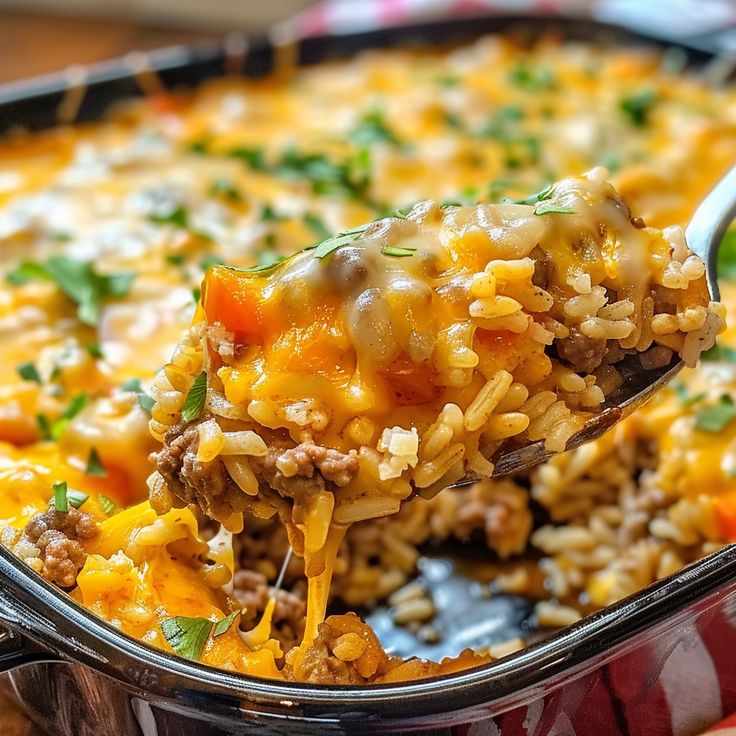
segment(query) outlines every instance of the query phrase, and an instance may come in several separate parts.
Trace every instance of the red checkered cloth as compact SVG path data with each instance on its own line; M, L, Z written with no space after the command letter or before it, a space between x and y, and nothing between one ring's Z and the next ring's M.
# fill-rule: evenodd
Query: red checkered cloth
M451 730L459 736L548 736L586 736L693 736L736 709L736 630L732 616L721 613L693 621L683 641L661 638L641 643L634 650L579 678L574 684L553 691L523 707L516 708L496 718ZM736 54L736 0L493 0L327 0L312 7L282 24L281 31L293 38L349 33L415 22L477 16L489 13L587 17L677 42L707 38L710 48ZM736 713L706 731L721 736L736 736Z

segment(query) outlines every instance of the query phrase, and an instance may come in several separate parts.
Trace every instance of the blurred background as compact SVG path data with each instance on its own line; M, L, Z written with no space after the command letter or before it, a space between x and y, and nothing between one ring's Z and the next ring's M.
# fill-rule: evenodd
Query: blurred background
M437 19L492 12L511 14L591 15L599 20L645 30L671 40L701 38L713 49L708 37L717 36L716 46L736 57L736 0L321 0L117 0L0 0L0 84L61 69L73 64L83 64L122 56L132 50L142 50L221 37L230 32L261 33L276 23L282 23L296 35L325 34L377 27L427 18Z
M59 70L71 64L84 64L120 56L132 50L145 50L180 43L220 37L227 32L235 30L258 33L274 23L291 17L312 3L308 0L189 0L0 0L0 83Z

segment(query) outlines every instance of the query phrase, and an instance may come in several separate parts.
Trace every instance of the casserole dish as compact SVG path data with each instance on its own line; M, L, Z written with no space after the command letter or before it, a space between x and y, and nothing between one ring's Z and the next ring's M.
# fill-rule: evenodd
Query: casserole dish
M638 707L651 708L652 698L663 697L658 675L681 665L682 652L697 657L700 627L707 639L717 634L717 650L728 650L728 605L733 569L733 554L728 548L535 647L499 663L456 676L393 688L341 689L278 685L201 668L149 650L82 613L75 605L34 578L10 557L3 556L8 604L5 616L10 627L33 643L8 634L6 666L25 665L11 675L21 696L37 713L52 711L59 721L48 726L63 733L95 733L107 728L135 733L203 732L203 719L212 733L284 732L324 730L362 732L392 731L465 732L468 726L493 733L495 717L506 734L518 726L541 734L581 719L589 726L592 713L600 722L600 729L636 728ZM71 81L89 84L78 111L80 119L94 119L113 97L128 96L134 91L132 78L114 67L103 67ZM223 61L217 50L205 48L184 59L177 51L149 60L166 85L195 82L217 73ZM63 91L46 82L22 103L19 89L7 93L7 124L51 125L53 111L62 103ZM416 37L417 28L344 38L326 48L337 53L378 43L402 43L408 36ZM453 25L450 39L447 26L422 27L427 40L460 40L477 31L502 30L509 21L495 21L482 28L477 22ZM255 45L247 58L246 73L256 75L268 71L271 54L267 45ZM303 62L324 57L324 41L314 40L302 46ZM139 80L144 79L146 67L137 56L130 60ZM625 676L627 670L646 675L642 684ZM583 25L565 32L590 35L591 28ZM36 665L50 656L62 658L59 664ZM718 704L730 702L727 686ZM88 665L101 672L90 676Z

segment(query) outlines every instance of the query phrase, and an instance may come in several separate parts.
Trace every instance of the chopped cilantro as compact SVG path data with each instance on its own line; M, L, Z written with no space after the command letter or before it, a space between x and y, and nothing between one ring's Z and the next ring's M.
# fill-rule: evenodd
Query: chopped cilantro
M85 348L93 359L104 359L104 354L101 347L99 343L95 342L91 342L84 345Z
M408 257L413 256L417 249L408 247L386 246L382 246L381 253L388 256L399 257Z
M34 363L29 361L19 364L16 368L17 372L21 378L27 381L32 381L41 384L42 380L38 370Z
M540 191L525 198L513 200L513 199L501 200L507 203L518 204L533 205L550 199L553 193L553 184L549 184L542 189Z
M100 458L96 448L92 447L90 450L85 470L86 475L102 477L107 477L107 471Z
M634 125L638 127L644 127L648 122L651 110L657 99L656 93L652 90L648 89L636 93L620 100L619 105L619 109L624 116Z
M397 146L401 143L395 134L387 124L382 112L378 110L374 110L364 115L360 121L350 134L350 138L357 146L364 147L368 147L380 143L384 143Z
M119 508L113 501L103 494L99 494L97 499L99 504L103 511L107 516L111 516L118 512Z
M6 279L9 283L16 285L24 284L34 280L49 280L51 278L42 264L31 261L24 261L16 268L7 274Z
M354 179L354 174L349 165L337 163L320 153L311 153L305 154L293 149L287 149L273 169L275 175L288 180L307 180L311 182L312 190L315 194L348 196L362 198L366 182L362 179L358 181Z
M308 248L308 250L314 250L314 256L319 259L323 259L339 248L357 239L368 227L368 225L364 225L341 233L332 237L326 239Z
M277 213L273 207L269 204L263 204L260 215L260 220L264 222L270 222L277 221L281 219L281 215Z
M170 224L183 229L187 229L189 226L189 216L187 211L182 205L165 214L154 213L149 215L149 220L157 224Z
M226 633L230 629L236 618L240 615L241 611L237 609L216 623L213 632L213 637L218 637Z
M240 147L229 150L227 156L237 159L255 171L263 171L267 169L267 165L264 150L260 148Z
M547 67L543 67L535 68L525 63L521 63L509 73L509 80L512 85L530 92L537 92L553 88L556 82L553 71Z
M200 154L208 154L208 145L206 141L201 139L189 142L186 147L188 151L193 153Z
M201 288L199 287L194 287L192 290L192 297L195 304L198 304L201 298Z
M184 422L190 422L197 418L203 410L206 398L207 388L207 374L203 370L194 380L189 390L186 398L181 410L181 416Z
M677 381L674 385L674 389L678 396L680 403L683 408L687 408L692 406L702 400L707 395L704 393L690 394L685 385Z
M65 481L60 481L52 483L54 510L64 513L68 512L70 505L77 509L81 507L89 498L88 494L69 488Z
M736 405L730 396L724 394L719 398L718 402L702 409L696 415L695 427L700 430L712 433L717 433L722 431L732 420L736 418Z
M150 396L144 392L138 393L138 403L141 409L145 411L150 414L155 404L155 400Z
M96 272L91 263L66 256L53 256L43 263L26 262L7 277L12 283L19 284L34 279L52 280L65 295L78 305L77 314L80 321L89 325L96 325L99 319L102 303L107 298L123 297L127 294L134 279L134 273L101 274Z
M53 422L50 427L50 438L58 441L64 433L70 421L78 415L87 404L89 398L87 394L81 393L72 398L59 419Z
M562 206L550 201L544 201L537 204L534 209L534 215L541 216L547 214L574 214L575 210L569 207Z
M36 415L36 421L40 431L41 435L44 440L52 440L51 431L51 424L47 416L41 412Z
M68 489L66 481L57 481L52 484L54 506L56 511L64 513L68 512L68 507L69 505L67 493Z
M241 202L243 199L241 193L230 179L222 177L215 180L210 186L209 193L214 196L222 196L234 202Z
M190 617L178 616L162 621L161 626L163 634L169 644L176 653L186 658L197 661L199 660L213 628L213 621L200 617Z
M330 237L332 233L326 226L322 219L315 214L307 212L303 218L304 223L311 229L315 236L321 239L325 239Z
M173 254L166 254L165 259L166 263L175 267L181 267L185 262L185 256L180 253L175 253Z

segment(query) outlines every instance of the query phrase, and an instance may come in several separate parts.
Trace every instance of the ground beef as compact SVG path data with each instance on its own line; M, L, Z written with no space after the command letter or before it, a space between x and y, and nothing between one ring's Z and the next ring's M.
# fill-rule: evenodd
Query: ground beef
M560 359L568 363L576 372L591 373L600 366L607 352L607 341L603 339L590 338L581 333L579 329L573 326L570 330L569 336L556 342L557 351Z
M271 503L280 497L302 502L315 492L322 491L330 485L340 487L347 485L358 470L358 460L355 451L346 454L308 442L295 445L287 436L274 432L263 432L263 436L269 448L266 456L248 458L252 469L259 481L261 498ZM156 466L170 491L183 503L198 505L207 516L220 520L246 509L249 499L230 477L219 457L210 462L202 462L197 459L199 439L198 424L177 424L167 432L163 449L154 455ZM286 476L279 468L284 462L293 466L294 472Z
M217 458L210 462L202 462L197 459L199 440L198 424L179 424L174 426L167 432L162 450L154 455L157 469L164 479L169 490L182 501L187 504L193 503L199 506L205 514L220 520L243 508L231 503L243 494L231 480L222 462Z
M307 650L298 670L298 680L314 684L341 685L362 685L373 681L388 671L395 662L388 657L372 629L353 613L328 617L319 627L317 638ZM287 657L286 676L296 680L294 671Z
M272 621L274 637L278 639L285 653L299 643L303 634L306 612L306 604L304 598L304 591L298 589L294 591L280 590L275 593L276 604ZM274 593L273 588L269 587L266 577L257 571L241 569L236 572L233 579L233 597L241 607L246 609L241 620L241 628L247 630L253 628L258 622L270 598Z
M345 487L359 470L357 455L353 449L347 454L309 442L304 442L296 446L285 449L279 446L271 447L261 466L263 479L268 483L269 487L277 491L282 495L297 499L304 499L307 495L325 489L325 480L339 487ZM293 465L296 471L286 477L278 467L277 463Z
M533 525L533 518L529 506L528 492L511 482L484 480L477 483L466 490L460 491L463 495L460 501L454 526L454 535L460 538L469 537L476 530L483 531L488 547L493 550L503 559L524 551Z
M72 587L75 583L77 574L85 562L86 554L79 540L93 539L99 532L97 524L91 515L70 506L68 512L58 512L53 509L35 515L28 521L23 536L38 548L43 565L41 572L45 578L62 587Z

